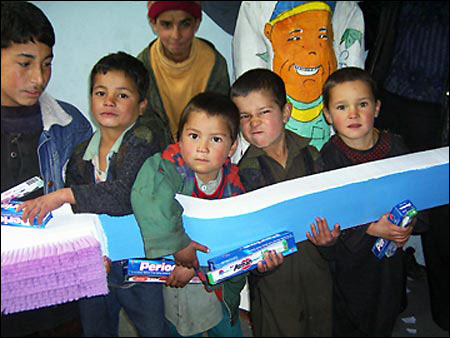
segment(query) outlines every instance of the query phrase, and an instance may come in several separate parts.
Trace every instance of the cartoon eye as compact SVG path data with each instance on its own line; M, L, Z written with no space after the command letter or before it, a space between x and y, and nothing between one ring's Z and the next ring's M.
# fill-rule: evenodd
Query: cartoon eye
M298 41L303 39L299 36L295 36L290 38L289 37L288 41Z
M320 34L319 37L319 39L326 40L328 40L328 36L325 34Z

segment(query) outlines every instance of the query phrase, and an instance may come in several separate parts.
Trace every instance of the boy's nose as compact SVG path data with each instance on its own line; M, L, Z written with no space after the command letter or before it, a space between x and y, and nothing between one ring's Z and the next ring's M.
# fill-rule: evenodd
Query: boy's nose
M252 117L252 120L251 118L250 123L251 127L255 127L260 125L261 123L261 119L259 117L255 116L256 117Z
M197 152L202 153L208 153L208 145L206 140L204 141L205 140L200 140L197 147Z
M43 85L44 81L44 74L42 68L41 69L40 65L35 65L37 66L33 67L31 75L31 80L34 86L39 86L39 87Z
M350 107L349 110L349 118L355 118L359 117L359 112L358 108L354 107Z
M172 38L176 40L180 38L181 34L181 32L180 27L179 27L175 25L174 26L171 33L172 33Z
M105 96L103 104L106 106L113 106L115 105L115 101L113 96L108 95L106 96Z

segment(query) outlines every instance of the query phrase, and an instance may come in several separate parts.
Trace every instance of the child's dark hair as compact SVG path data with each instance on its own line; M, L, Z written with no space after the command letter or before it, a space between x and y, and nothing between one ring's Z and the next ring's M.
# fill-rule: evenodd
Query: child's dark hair
M148 72L143 63L135 57L123 52L117 52L119 53L110 54L99 60L92 70L90 76L90 92L92 95L95 77L98 73L105 74L111 71L121 71L125 73L125 75L132 79L135 83L138 89L139 97L140 97L139 102L142 102L146 97L149 87L149 77Z
M231 99L225 95L209 92L201 93L192 98L183 111L180 119L179 128L177 135L178 140L180 140L184 127L188 120L191 112L196 111L204 112L209 116L221 116L226 122L230 131L230 135L233 143L237 138L240 129L240 114L238 109Z
M13 43L22 44L30 42L40 42L52 48L55 43L55 34L52 26L50 22L43 12L37 7L29 2L21 1L1 1L1 47L2 49L10 47Z
M338 70L329 76L323 87L323 100L325 108L329 109L330 93L332 88L339 84L346 82L357 81L362 81L368 84L372 92L375 101L379 100L378 99L378 91L376 81L371 77L370 73L360 68L354 67L349 67Z
M265 90L273 94L274 100L282 110L287 103L287 99L285 85L281 77L272 71L265 69L253 69L245 73L236 80L231 89L230 96L231 98L238 97L245 97L252 92Z

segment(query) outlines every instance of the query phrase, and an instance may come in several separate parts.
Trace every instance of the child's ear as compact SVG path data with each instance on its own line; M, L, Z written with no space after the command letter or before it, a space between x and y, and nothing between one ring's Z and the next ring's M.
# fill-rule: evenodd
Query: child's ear
M286 125L289 121L292 113L292 104L290 103L286 103L283 108L282 112L283 116L283 121Z
M328 109L327 108L323 108L323 113L327 122L329 122L327 123L331 125L333 124L333 120L331 114L330 114Z
M195 33L197 33L199 29L201 23L201 19L197 18L196 20L195 27Z
M157 23L157 19L149 19L149 22L153 32L155 35L159 35L159 33Z
M228 155L228 157L232 157L236 151L236 150L238 146L238 138L236 138L236 139L231 147L230 151Z
M380 110L381 106L381 101L379 100L376 101L376 106L375 115L374 115L376 119L379 115Z
M144 113L146 109L148 101L146 100L148 99L146 99L142 100L139 104L139 114L141 117Z

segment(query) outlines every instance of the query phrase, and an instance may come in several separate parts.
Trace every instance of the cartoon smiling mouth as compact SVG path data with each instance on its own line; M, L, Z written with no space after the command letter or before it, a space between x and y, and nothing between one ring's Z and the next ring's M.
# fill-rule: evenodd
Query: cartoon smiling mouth
M311 76L315 75L319 72L320 66L313 68L306 68L296 65L294 65L296 73L301 76Z

